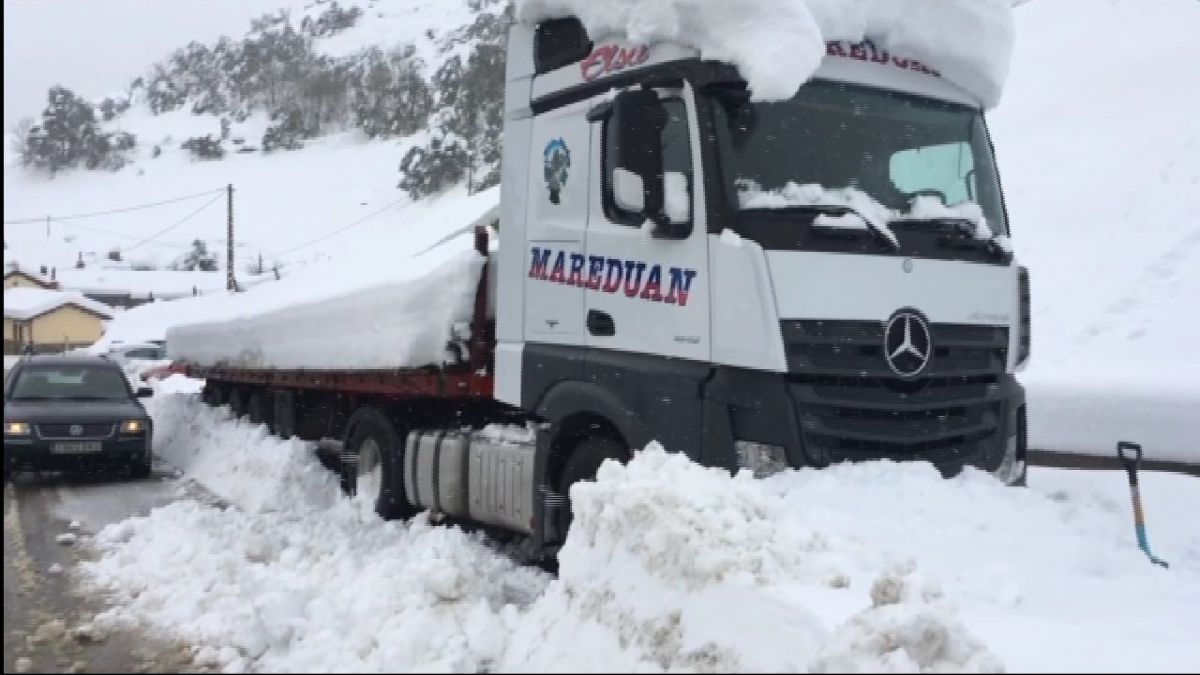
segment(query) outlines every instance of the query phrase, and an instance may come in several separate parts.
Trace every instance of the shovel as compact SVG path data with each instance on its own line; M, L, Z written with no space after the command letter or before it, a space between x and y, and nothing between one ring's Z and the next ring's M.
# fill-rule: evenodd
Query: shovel
M1117 455L1128 475L1134 512L1135 530L1139 548L1144 552L1151 562L1164 568L1169 567L1167 562L1155 556L1150 550L1148 542L1144 520L1144 512L1142 507L1137 479L1137 470L1143 454L1141 446L1135 443L1122 441L1117 444Z

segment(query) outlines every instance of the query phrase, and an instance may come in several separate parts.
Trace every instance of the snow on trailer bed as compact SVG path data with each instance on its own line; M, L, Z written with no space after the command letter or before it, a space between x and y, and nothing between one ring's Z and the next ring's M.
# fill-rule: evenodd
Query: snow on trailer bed
M476 243L476 226L494 222L499 190L493 189L465 199L445 200L403 227L408 230L442 233L442 237L426 249L413 253L377 251L356 252L353 260L338 261L312 269L278 283L222 298L219 307L225 313L220 319L176 326L167 331L168 354L172 359L202 371L214 369L336 371L383 371L441 365L465 355L484 261ZM461 355L447 353L450 343L465 345Z

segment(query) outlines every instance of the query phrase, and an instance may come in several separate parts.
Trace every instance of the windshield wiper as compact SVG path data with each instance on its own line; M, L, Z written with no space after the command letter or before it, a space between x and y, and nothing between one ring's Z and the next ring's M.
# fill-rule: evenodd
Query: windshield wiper
M976 235L980 226L974 221L966 218L950 217L935 217L933 218L908 218L898 219L890 222L900 225L909 224L930 225L945 233L954 235L961 239L977 242L999 256L1007 256L1007 251L997 239L1001 236L988 228L989 235L983 239Z
M857 210L849 206L833 205L810 204L808 205L791 205L777 208L771 207L761 207L741 209L745 211L790 213L838 216L852 215L858 218L875 237L893 250L897 250L899 246L894 236L889 232L885 232L883 228L873 222ZM837 226L816 224L815 217L811 226L833 229L847 229Z

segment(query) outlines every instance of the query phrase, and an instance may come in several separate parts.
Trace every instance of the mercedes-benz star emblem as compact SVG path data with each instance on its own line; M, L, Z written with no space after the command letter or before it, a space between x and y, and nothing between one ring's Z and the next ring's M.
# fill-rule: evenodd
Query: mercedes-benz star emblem
M915 376L924 370L929 361L932 350L931 334L927 323L921 315L912 310L901 310L892 316L885 329L884 338L885 357L890 368L898 375L905 377Z
M69 428L69 434L72 436L79 436L83 434L83 429L81 425L77 424L72 424Z

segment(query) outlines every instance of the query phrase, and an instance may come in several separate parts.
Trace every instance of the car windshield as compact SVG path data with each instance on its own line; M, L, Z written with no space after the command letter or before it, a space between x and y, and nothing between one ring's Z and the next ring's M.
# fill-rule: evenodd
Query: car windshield
M126 400L130 398L128 386L122 374L115 368L106 366L74 365L57 365L53 366L30 366L21 369L11 391L10 400Z
M830 205L849 207L883 223L897 219L967 217L977 221L980 213L995 234L1008 234L994 159L980 110L917 96L816 79L803 86L793 99L777 102L752 102L735 90L714 90L718 139L724 183L741 211Z

